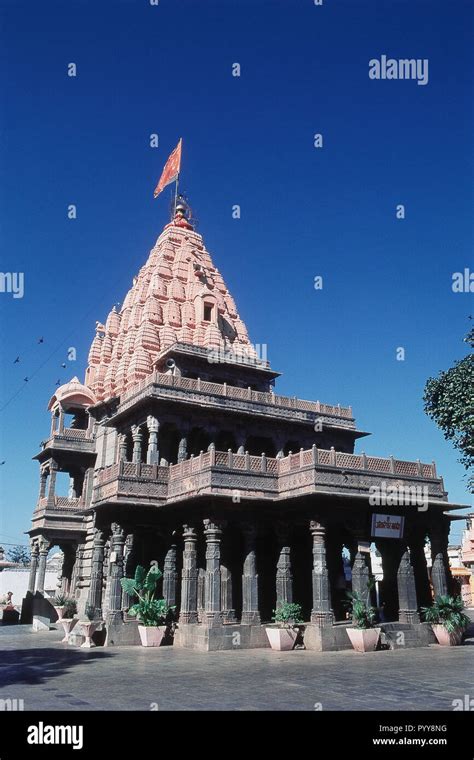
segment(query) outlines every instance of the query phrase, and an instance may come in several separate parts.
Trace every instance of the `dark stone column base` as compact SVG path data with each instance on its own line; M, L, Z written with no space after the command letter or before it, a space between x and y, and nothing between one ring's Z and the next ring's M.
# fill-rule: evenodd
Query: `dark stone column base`
M349 650L353 648L346 630L349 624L335 625L323 625L312 623L306 625L304 630L303 637L304 645L307 650L320 651L330 651Z
M328 626L332 626L334 623L334 615L332 611L321 612L315 611L311 611L311 623L320 627Z
M198 612L181 612L179 616L179 625L185 625L198 623Z
M399 649L429 646L431 644L436 644L437 640L430 624L417 622L411 623L394 622L380 624L381 632L381 643L388 645L390 649Z
M204 612L203 626L213 628L220 628L223 624L223 618L222 613L218 612Z
M137 645L141 644L138 628L138 622L135 620L123 620L121 611L107 614L105 622L106 636L104 646Z
M174 647L185 648L200 651L239 650L239 649L268 648L269 644L265 631L265 627L260 625L241 625L237 623L211 627L199 624L179 625L175 632Z
M402 623L413 624L420 623L420 616L417 610L399 610L399 622Z
M232 610L227 610L222 612L222 619L223 623L238 623L237 618L234 610L230 609Z
M258 611L252 611L250 612L242 612L241 625L260 625L261 623L260 615Z

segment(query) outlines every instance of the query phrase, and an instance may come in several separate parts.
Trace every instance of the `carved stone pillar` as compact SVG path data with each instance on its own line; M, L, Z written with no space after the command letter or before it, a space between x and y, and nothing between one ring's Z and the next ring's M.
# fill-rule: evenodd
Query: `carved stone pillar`
M147 456L147 464L158 464L159 460L158 440L159 426L159 422L157 418L151 415L147 416L147 425L149 433Z
M46 469L43 467L40 471L40 483L39 494L38 498L41 499L45 497L46 493L46 489L48 474Z
M260 624L260 620L258 590L258 580L256 554L256 546L257 530L255 525L251 524L243 524L242 529L244 540L244 556L242 580L242 614L241 623L248 625L256 625Z
M399 621L405 623L413 623L420 622L417 599L414 573L410 558L410 554L407 549L402 556L397 575L399 606Z
M197 579L198 575L197 564L197 549L196 551L197 537L195 527L188 525L183 525L184 530L183 534L184 542L181 596L181 606L179 620L180 623L197 623L198 619L197 610Z
M179 463L187 459L187 435L182 435L179 441L177 461Z
M311 622L319 626L330 625L334 622L334 615L331 604L330 588L326 557L326 547L325 542L326 528L317 520L310 521L310 530L313 540L313 561L312 580L313 602L311 614Z
M221 564L220 568L221 576L221 594L222 616L223 622L229 623L236 622L236 616L235 609L233 606L232 570L225 564Z
M142 437L143 439L141 428L135 425L132 428L133 450L132 461L135 463L141 463L142 447Z
M29 578L28 588L28 592L33 594L35 591L36 578L38 566L39 554L39 548L38 543L35 539L30 541L31 553L31 564Z
M127 457L127 438L126 434L123 433L119 435L119 461L126 461Z
M133 533L128 533L125 540L124 550L123 569L124 577L131 578L134 576L135 566L135 553L134 551L135 537ZM127 611L131 605L131 598L128 593L122 589L122 611Z
M276 525L276 532L280 547L277 565L276 580L276 604L277 608L281 603L293 603L293 578L291 566L291 548L289 544L289 529L286 523L281 522Z
M178 575L176 570L177 556L177 549L176 544L172 544L165 555L163 575L163 596L169 606L176 606L176 599L177 581Z
M352 591L360 596L364 603L368 605L370 604L370 588L369 590L370 572L366 560L366 553L358 551L352 568Z
M84 543L80 543L76 547L73 558L73 563L69 587L69 592L72 597L75 593L81 570L82 566L83 556L85 546Z
M439 596L448 594L448 588L446 568L443 553L441 551L435 555L432 566L431 574L434 596L435 598Z
M221 598L220 546L222 531L218 524L208 519L204 519L204 524L205 528L204 533L206 540L206 567L205 590L205 621L208 626L220 625L222 623Z
M449 527L440 523L431 527L430 532L430 537L432 557L432 564L431 577L433 588L433 592L435 597L448 594L450 586L449 567L449 562L447 556L447 551Z
M50 503L54 503L56 478L58 466L54 460L51 460L49 466L49 473L48 496L48 500Z
M69 595L71 588L71 579L76 557L76 547L70 544L67 544L60 547L63 552L63 560L61 568L58 575L58 579L59 581L58 586L62 594Z
M122 589L120 581L123 576L125 533L123 527L117 523L113 523L111 527L112 531L110 553L110 571L109 582L110 586L109 605L109 612L118 617L122 617Z
M197 585L197 617L199 623L205 623L205 585L206 571L202 568L198 568Z
M94 608L94 619L100 619L102 616L102 602L103 580L104 550L105 549L106 535L104 531L100 529L95 529L92 556L90 584L87 601L87 606Z
M425 538L426 532L424 528L420 530L412 530L407 539L408 544L410 551L410 558L414 573L418 604L421 606L428 606L432 600L425 551Z
M51 545L47 539L42 536L39 541L39 560L38 564L37 587L37 591L42 594L44 594L44 590L46 567L48 553Z

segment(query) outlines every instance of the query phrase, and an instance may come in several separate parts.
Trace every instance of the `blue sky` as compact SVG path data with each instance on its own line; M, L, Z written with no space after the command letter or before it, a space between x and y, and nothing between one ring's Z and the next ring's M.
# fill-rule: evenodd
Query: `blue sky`
M21 300L0 292L1 377L0 462L2 512L0 542L24 542L38 490L38 468L31 458L50 429L46 406L57 382L83 375L96 320L104 320L112 304L121 301L168 218L169 191L154 202L153 190L165 160L181 135L183 140L182 184L199 220L199 231L233 294L254 343L266 343L272 366L283 373L276 389L281 393L352 406L360 428L374 433L357 446L368 453L437 462L452 501L469 504L463 471L451 446L423 412L422 395L425 380L463 356L473 295L451 292L452 273L473 265L473 2L425 0L327 0L318 8L311 0L210 2L160 0L158 7L142 2L0 2L1 73L0 124L2 272L24 272L26 292ZM367 62L381 57L429 59L429 82L370 80ZM67 362L66 352L71 345L77 349L77 362ZM68 204L77 204L77 220L67 219ZM396 220L396 204L405 204L406 219ZM323 133L323 149L313 147L313 134ZM322 291L313 289L315 275L325 278ZM241 205L241 220L232 219L232 205ZM406 361L396 361L396 348L405 347ZM149 147L151 133L159 134L159 148ZM77 77L66 76L70 62L77 64ZM241 77L232 77L232 63L241 64ZM450 539L459 541L462 524L458 523Z

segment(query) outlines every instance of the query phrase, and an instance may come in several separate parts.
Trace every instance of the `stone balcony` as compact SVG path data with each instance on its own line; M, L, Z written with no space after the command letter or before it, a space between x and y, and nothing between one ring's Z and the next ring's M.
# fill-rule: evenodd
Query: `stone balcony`
M351 407L337 406L264 392L223 384L196 379L174 376L169 374L155 372L128 391L122 394L118 411L109 423L113 425L116 418L146 399L153 397L188 403L206 407L221 408L238 412L242 414L256 414L267 417L314 423L317 419L329 426L335 426L355 430L355 423Z
M121 462L102 469L96 476L91 505L95 507L108 502L151 505L170 504L202 496L226 496L231 498L237 491L240 499L265 500L276 502L319 493L336 496L368 497L370 487L377 486L383 490L383 483L405 488L426 486L429 501L447 507L447 498L442 479L437 476L435 464L374 457L314 448L280 459L212 450L169 467Z
M54 431L52 435L46 440L42 442L42 452L49 450L69 452L81 452L89 454L95 454L95 442L91 434L86 430L71 428L65 428L61 431Z
M56 495L53 497L43 497L38 500L33 514L32 523L32 529L39 529L53 531L65 536L72 534L76 535L84 531L83 517L80 511L84 509L83 498L72 498Z
M43 497L38 500L36 508L37 510L50 509L57 509L71 511L77 511L83 504L82 499L78 497L68 497L55 495L53 498Z

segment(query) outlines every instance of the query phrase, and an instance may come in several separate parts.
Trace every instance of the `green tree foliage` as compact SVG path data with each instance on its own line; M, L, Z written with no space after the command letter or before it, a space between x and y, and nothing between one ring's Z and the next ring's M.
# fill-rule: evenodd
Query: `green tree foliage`
M11 561L19 564L25 566L29 565L30 561L30 553L28 548L22 545L18 545L13 547L7 551L7 558Z
M443 432L446 439L452 441L454 447L461 452L460 461L468 471L474 467L474 355L472 351L467 357L457 361L449 370L440 372L436 378L429 378L425 386L423 401L425 412L437 425ZM474 329L471 329L464 340L469 346L474 347ZM474 476L470 475L468 482L470 490L474 492Z

